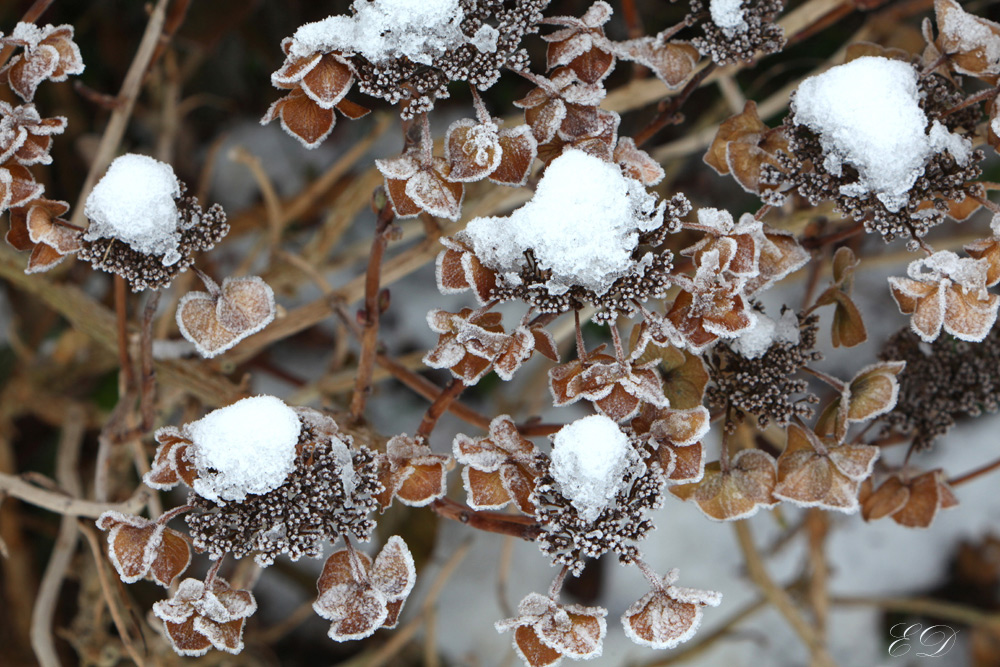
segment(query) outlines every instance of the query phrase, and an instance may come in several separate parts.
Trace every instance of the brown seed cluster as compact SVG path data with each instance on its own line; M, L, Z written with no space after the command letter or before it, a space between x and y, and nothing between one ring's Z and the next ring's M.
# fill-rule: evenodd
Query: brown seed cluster
M859 198L842 194L841 187L858 181L858 173L851 165L843 164L841 175L834 175L823 168L825 156L818 135L803 125L795 124L793 110L785 119L789 154L780 152L775 155L778 167L766 163L762 169L762 181L771 185L789 184L814 207L826 199L835 202L838 211L856 221L864 221L865 231L881 234L886 243L900 236L914 244L930 230L945 220L951 202L962 203L968 194L983 196L982 186L968 184L979 177L982 171L978 164L985 158L982 149L973 151L967 165L961 166L949 152L943 152L931 155L923 171L910 190L908 203L896 212L889 211L874 193ZM942 75L933 74L917 80L921 95L920 104L930 123L938 120L950 131L975 128L980 108L974 106L946 115L942 114L962 100L962 91Z
M430 67L401 57L376 65L358 54L348 57L357 75L359 89L366 94L384 99L392 104L408 99L401 111L401 116L406 119L432 109L436 99L450 97L446 86L453 81L466 81L484 91L498 80L501 69L505 67L516 70L528 69L529 57L519 44L525 35L537 32L543 9L549 4L549 0L518 0L512 2L501 0L461 0L460 4L465 17L461 25L462 32L471 38L484 25L490 25L499 31L496 50L491 52L482 52L468 42L433 59Z
M378 506L374 496L383 489L378 479L374 452L365 447L351 448L349 435L338 436L350 446L353 488L345 488L345 471L329 436L319 438L308 422L304 422L300 442L300 449L295 468L282 485L263 495L248 495L243 502L216 503L191 492L187 501L201 511L185 515L195 549L208 552L213 560L231 554L238 559L252 554L260 566L270 565L282 552L295 561L303 556L320 557L326 541L334 541L340 536L352 535L360 541L368 541L376 523L370 516Z
M723 409L729 404L741 420L746 412L755 416L761 428L766 427L772 420L781 427L787 426L794 416L808 420L814 411L811 406L820 400L808 391L808 383L802 379L793 379L792 376L809 363L821 359L821 354L815 350L818 328L818 315L811 315L799 318L800 338L799 343L776 342L758 358L750 359L743 357L721 342L713 348L709 365L713 384L707 389L708 404L715 409ZM727 422L726 429L735 429L735 422Z
M708 18L701 23L704 36L692 39L691 42L702 55L709 57L718 65L752 61L759 50L764 55L780 51L786 45L782 28L773 22L774 17L781 11L784 5L784 0L743 0L741 7L746 28L726 31ZM690 20L697 20L697 16L708 14L708 9L704 0L691 0Z
M582 573L587 558L595 558L612 551L618 554L621 564L632 564L639 555L639 550L635 543L641 542L654 526L647 513L662 506L665 477L659 464L643 449L642 454L647 457L644 470L632 469L626 472L617 496L593 521L585 521L574 506L560 491L558 485L549 471L549 458L543 455L536 456L536 464L542 473L529 500L537 507L535 517L545 530L536 540L540 550L556 563L569 566L576 577Z
M215 204L206 211L202 210L195 197L185 195L186 187L181 183L181 194L176 201L180 214L178 251L181 256L180 260L168 266L163 264L163 256L140 253L117 239L102 238L83 242L77 257L91 263L94 268L122 276L127 281L134 292L167 286L178 275L192 266L194 262L194 253L212 249L230 230L225 212L219 204Z
M944 334L931 344L922 342L918 336L908 328L899 331L887 341L880 354L881 359L906 361L906 367L898 376L900 387L896 408L882 417L889 425L887 429L911 436L916 449L926 449L953 427L958 419L996 413L1000 408L1000 365L996 362L1000 355L1000 330L996 326L981 343L969 343Z

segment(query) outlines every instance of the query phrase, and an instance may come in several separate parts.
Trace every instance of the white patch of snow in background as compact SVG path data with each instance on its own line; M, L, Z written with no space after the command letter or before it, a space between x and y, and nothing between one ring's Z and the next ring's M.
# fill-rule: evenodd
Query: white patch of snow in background
M800 85L792 100L796 123L807 127L818 134L826 157L824 167L833 174L838 175L843 162L852 166L859 172L859 182L840 187L842 194L859 198L873 193L891 212L899 211L908 201L907 192L923 172L929 156L947 150L961 165L968 161L971 146L968 141L951 133L935 120L928 135L925 131L927 119L919 104L916 70L908 63L880 57L862 57L807 79Z
M91 223L83 239L90 241L103 238L118 239L140 253L163 256L163 264L168 266L179 261L178 244L180 240L179 215L175 200L180 194L179 184L171 166L144 155L126 154L115 159L87 198L84 211Z
M354 15L337 15L300 27L294 35L291 50L292 55L303 57L315 52L339 51L345 53L357 53L376 64L404 56L415 62L427 65L447 51L471 42L481 52L495 52L498 34L494 28L480 29L471 40L459 29L465 15L458 0L357 0L353 3Z
M229 406L215 410L189 426L193 446L190 450L199 473L193 488L200 495L213 501L241 501L249 494L263 494L281 485L293 469L301 424L298 415L280 399L270 396L257 396L240 400Z

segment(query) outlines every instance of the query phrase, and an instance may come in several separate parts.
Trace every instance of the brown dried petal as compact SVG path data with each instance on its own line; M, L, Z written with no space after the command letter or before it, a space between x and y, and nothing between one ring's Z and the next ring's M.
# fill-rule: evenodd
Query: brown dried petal
M7 71L9 85L26 103L31 101L40 83L54 74L59 64L60 54L58 49L54 46L46 44L40 44L28 53L24 53L12 59Z
M352 85L354 78L353 70L346 60L334 54L326 54L311 68L304 75L301 80L301 86L304 93L317 104L320 108L330 110L342 100Z
M210 640L202 633L195 630L194 623L197 617L192 616L180 623L165 621L164 625L175 652L183 656L197 656L204 655L212 645Z
M676 41L664 42L655 37L644 37L615 44L615 54L620 58L638 63L650 69L669 89L673 90L681 87L694 70L700 57L699 51L686 41Z
M734 520L752 516L762 507L771 507L777 502L771 497L777 480L774 458L759 450L741 450L731 459L729 471L722 471L719 461L705 465L703 478L696 483L673 486L669 490L680 499L693 501L706 516L718 521Z
M1000 25L966 12L956 0L935 0L934 6L939 33L937 45L942 52L949 56L957 72L975 76L1000 74Z
M534 626L541 642L571 659L590 659L601 656L603 638L606 633L606 610L599 607L586 607L579 605L562 605L559 611L544 617Z
M987 270L986 287L990 287L996 285L1000 280L1000 237L994 236L983 239L980 239L964 247L965 252L971 257L975 259L984 259L986 262Z
M530 667L550 667L557 664L564 657L560 652L542 643L536 631L531 626L520 626L515 629L514 636L514 645L519 657Z
M521 125L514 128L504 128L499 131L498 141L502 151L500 163L490 175L489 180L495 183L512 186L523 186L527 181L533 163L538 153L538 143L530 125Z
M406 182L405 193L416 205L431 215L457 221L460 215L464 189L462 183L454 183L447 180L450 173L450 166L442 159L436 157L434 167L422 169ZM401 217L405 216L396 209Z
M185 571L191 562L191 552L189 543L180 533L167 527L162 536L162 542L150 569L154 581L163 587L169 587L173 580Z
M853 422L866 421L889 411L895 406L900 386L896 377L905 367L905 362L881 362L863 368L852 380L848 389L848 405L847 420Z
M328 137L336 122L334 109L323 109L300 88L296 88L283 97L273 103L261 121L263 125L279 118L283 129L289 134L299 140L305 148L313 149Z
M443 462L410 466L411 472L406 476L396 492L396 497L405 504L412 506L424 506L443 496L446 492L446 475L447 469L444 460L451 460L446 457L440 456Z
M484 178L500 166L503 150L500 145L496 124L480 124L470 119L462 119L453 123L448 129L445 140L445 157L451 168L448 179L457 182L472 182Z
M705 162L721 175L728 174L730 169L727 157L728 144L735 141L744 140L756 145L759 136L769 128L760 120L755 102L749 99L741 113L733 116L722 122L719 127L708 151L703 158Z
M395 601L404 600L410 593L416 580L416 573L412 556L405 542L397 534L389 537L382 549L376 557L370 571L371 583L384 594L389 601Z
M966 294L961 287L953 284L944 294L945 309L943 322L945 330L960 339L972 342L982 341L989 333L995 323L1000 305L1000 296L993 294L988 294L985 300L980 298L973 290Z
M877 520L893 514L903 507L909 499L910 491L908 487L902 483L898 476L894 475L886 479L878 489L861 499L861 514L865 521Z
M944 323L945 309L944 287L939 284L931 284L915 281L908 278L889 277L890 291L902 314L912 314L911 327L925 342L931 342L937 338Z
M625 175L639 181L647 186L653 186L660 182L665 176L663 168L647 153L637 147L633 139L629 137L621 137L615 147L613 156Z
M247 337L263 329L273 320L276 312L273 291L261 278L254 276L235 278L225 278L220 289L214 282L205 283L210 292L192 291L181 298L177 306L176 320L181 334L192 343L203 357L211 358L231 348Z
M674 569L664 579L665 586L651 591L629 607L621 618L626 635L635 643L657 649L670 649L692 638L699 627L702 617L702 607L706 605L717 606L722 600L718 593L680 589L670 585L676 578L677 573Z

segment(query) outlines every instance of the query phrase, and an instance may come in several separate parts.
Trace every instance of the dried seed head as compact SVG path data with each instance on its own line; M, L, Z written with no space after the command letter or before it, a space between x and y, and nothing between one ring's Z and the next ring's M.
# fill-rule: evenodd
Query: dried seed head
M702 15L707 14L707 18L701 24L704 36L690 40L701 54L710 57L716 64L723 65L742 61L747 63L754 59L758 51L765 55L780 51L785 43L783 29L772 21L784 6L784 0L710 0L707 12L704 0L691 0L691 20L697 20Z

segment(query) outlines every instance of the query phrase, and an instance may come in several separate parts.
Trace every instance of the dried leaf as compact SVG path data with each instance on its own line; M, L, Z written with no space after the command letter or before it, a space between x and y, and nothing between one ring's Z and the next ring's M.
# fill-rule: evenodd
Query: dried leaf
M231 348L242 340L266 327L274 318L276 312L273 291L261 278L254 276L224 279L221 287L202 274L208 292L191 291L178 302L176 319L181 335L194 344L199 354L206 358L214 357Z

